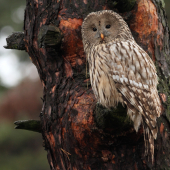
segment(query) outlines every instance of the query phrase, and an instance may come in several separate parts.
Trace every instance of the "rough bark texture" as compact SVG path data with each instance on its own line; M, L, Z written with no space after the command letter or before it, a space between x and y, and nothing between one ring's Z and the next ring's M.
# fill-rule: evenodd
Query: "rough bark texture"
M158 0L137 0L136 2L132 0L126 1L97 0L93 1L81 0L27 0L25 13L24 36L26 50L37 68L42 83L44 88L42 113L40 115L42 127L42 133L45 145L48 155L48 160L52 170L91 170L107 170L133 169L137 170L150 169L160 170L170 168L170 152L169 135L170 129L169 122L170 118L169 77L169 30L167 24L166 17L162 1ZM135 39L148 53L154 61L156 65L159 77L159 84L158 88L162 101L162 116L158 119L159 129L158 139L155 143L155 161L153 166L144 155L144 145L142 127L137 135L129 123L120 130L126 122L126 118L117 117L118 124L114 123L114 115L109 126L102 122L102 126L97 126L102 118L96 120L94 114L101 112L102 108L96 108L96 100L93 94L89 81L88 73L86 75L86 61L81 38L81 25L84 17L90 12L104 9L111 9L121 13L131 29ZM119 113L120 110L115 112Z
M24 33L22 32L16 32L14 33L7 38L6 37L7 45L3 47L5 48L8 49L10 49L25 50L24 35Z

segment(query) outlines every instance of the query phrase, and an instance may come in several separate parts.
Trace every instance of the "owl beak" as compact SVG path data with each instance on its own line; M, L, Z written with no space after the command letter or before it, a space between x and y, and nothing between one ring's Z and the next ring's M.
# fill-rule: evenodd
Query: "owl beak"
M102 40L104 40L104 34L100 33L102 34L100 35Z

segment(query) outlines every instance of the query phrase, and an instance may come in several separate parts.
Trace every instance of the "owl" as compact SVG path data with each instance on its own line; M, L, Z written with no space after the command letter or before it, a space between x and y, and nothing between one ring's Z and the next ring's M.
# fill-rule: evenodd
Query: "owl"
M120 15L110 10L104 10L90 13L84 20L82 26L82 38L84 49L89 65L90 80L95 97L102 105L108 108L112 107L116 107L119 102L127 106L127 114L134 123L134 128L137 133L141 124L143 128L145 147L145 156L151 157L153 163L154 155L154 141L157 137L157 117L159 117L161 112L161 105L157 90L157 85L158 83L155 65L147 53L136 43L128 26Z

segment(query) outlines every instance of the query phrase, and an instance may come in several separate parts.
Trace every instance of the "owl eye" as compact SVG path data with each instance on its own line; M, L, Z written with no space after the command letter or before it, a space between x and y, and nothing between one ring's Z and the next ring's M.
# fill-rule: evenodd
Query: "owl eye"
M112 25L106 25L106 29L109 29L111 26Z
M97 28L93 27L93 30L94 32L97 31Z

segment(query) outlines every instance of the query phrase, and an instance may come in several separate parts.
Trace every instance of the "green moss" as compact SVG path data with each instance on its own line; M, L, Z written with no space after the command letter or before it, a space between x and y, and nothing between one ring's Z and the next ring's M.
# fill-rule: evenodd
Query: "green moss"
M13 44L11 47L11 49L18 49L18 45L17 44Z
M131 123L127 115L127 111L126 107L124 107L120 104L118 104L117 108L114 108L108 109L99 104L96 105L95 116L96 122L98 127L104 130L105 131L109 131L115 134L119 134L123 132L125 130L129 129L131 127Z
M165 4L164 0L160 0L159 2L161 7L164 8L165 8Z
M169 90L170 86L170 82L169 78L166 78L162 72L162 71L158 64L156 64L156 66L158 77L158 83L159 81L157 88L158 88L158 92L161 93L165 94L166 96L166 100L163 104L166 109L165 113L168 120L170 121L170 92Z
M43 25L40 29L38 36L38 44L40 48L46 46L55 47L59 45L63 36L60 31L59 28L53 25Z
M117 5L115 7L121 12L127 12L131 10L132 10L132 9L135 5L136 4L136 0L117 0Z

